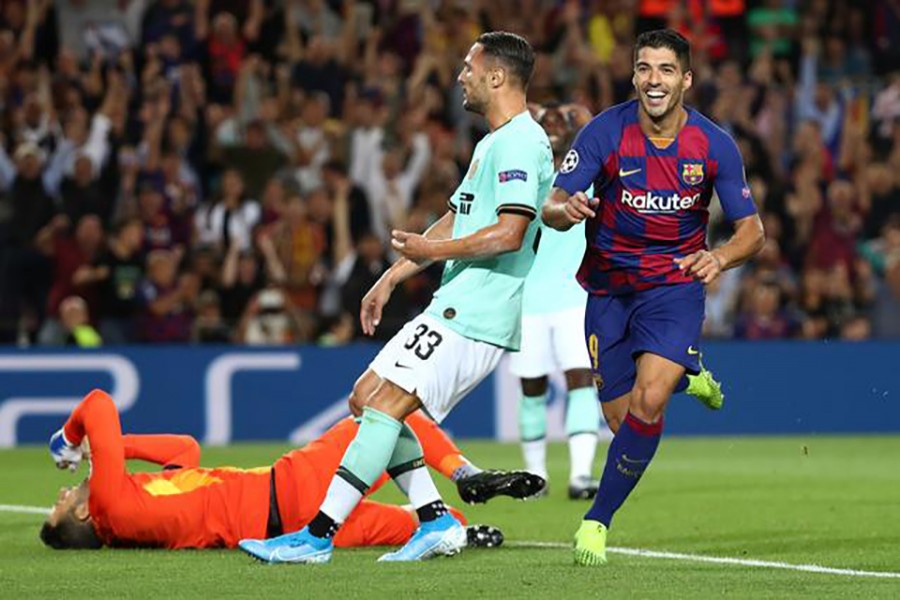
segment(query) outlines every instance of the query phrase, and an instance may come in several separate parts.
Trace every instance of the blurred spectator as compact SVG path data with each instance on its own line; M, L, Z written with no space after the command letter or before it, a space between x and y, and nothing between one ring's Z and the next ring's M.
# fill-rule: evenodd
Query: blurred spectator
M863 237L868 240L877 237L886 223L895 222L900 218L900 177L893 173L888 165L883 163L877 163L870 166L865 172L866 184L869 193L868 207L863 226Z
M146 182L140 185L137 198L138 210L138 215L144 226L144 248L147 252L160 249L165 250L183 249L189 241L191 235L190 222L185 214L178 214L166 207L165 198L159 189L152 183Z
M766 52L778 57L786 57L792 52L792 41L795 29L798 23L798 14L793 2L787 2L783 0L764 0L748 12L748 26L751 34L750 41L750 51L753 56Z
M230 102L235 83L246 51L246 45L239 35L237 19L230 13L222 12L214 17L211 27L211 34L207 40L205 56L207 63L207 79L209 83L208 92L210 100L219 103L226 103Z
M889 257L900 255L900 214L894 214L883 223L880 236L861 245L860 250L874 272L882 276L886 271L886 263Z
M56 3L56 9L60 24L60 43L75 54L81 62L93 56L99 56L104 59L114 58L121 51L130 49L137 38L140 15L146 0L111 3L107 0L62 0Z
M94 263L98 282L99 328L103 338L108 345L118 345L136 341L135 322L138 306L138 287L143 278L144 262L142 252L144 244L144 229L140 219L132 218L117 225L105 251L101 253Z
M727 271L711 284L707 288L705 315L703 326L703 336L714 338L727 338L732 336L734 327L735 316L739 298L740 288L741 268Z
M348 224L352 240L358 240L364 233L372 230L372 222L371 211L366 194L362 187L354 183L349 179L346 166L340 160L332 160L325 163L322 170L323 183L328 194L337 201L337 199L346 196L347 202ZM446 207L442 206L442 210Z
M219 297L214 290L205 290L200 294L197 304L197 313L193 325L191 336L191 341L202 344L227 343L231 342L231 330L225 322L222 315Z
M886 261L884 281L879 284L875 297L872 312L872 329L875 337L884 338L900 338L900 253L895 251Z
M146 276L139 286L139 300L142 311L139 322L139 339L148 342L187 342L190 338L192 312L193 308L191 303L198 291L195 286L196 282L185 276L178 277L177 270L179 257L176 253L166 250L153 250L147 255L146 266Z
M777 284L772 281L761 281L756 284L750 293L749 304L744 313L739 316L734 333L735 337L739 339L756 340L781 339L794 337L798 334L800 327L798 322L790 316L781 306L782 301L781 292Z
M272 144L267 124L261 120L255 119L246 125L242 141L231 145L224 146L222 150L222 159L224 164L229 170L237 172L243 181L247 181L247 193L256 198L261 194L266 182L288 163L284 152Z
M352 328L346 332L351 335L350 339L362 339L363 335L358 317L359 308L365 294L383 274L391 264L387 258L383 244L379 238L370 233L362 236L357 245L341 290L342 312L344 320L352 323ZM380 340L387 340L394 336L408 320L411 311L404 286L399 286L391 296L391 302L384 307L380 323L374 337Z
M309 341L311 332L308 326L304 326L299 317L288 305L284 294L279 289L264 289L253 297L248 304L237 331L237 341L250 345L282 345Z
M317 92L309 95L304 102L299 125L292 141L294 145L294 160L295 170L294 175L302 192L307 192L322 185L322 168L331 155L330 142L326 133L324 125L329 113L329 98L324 92Z
M158 44L165 35L173 34L178 37L183 47L189 47L194 38L193 8L187 0L151 0L146 2L141 24L141 48L151 48Z
M270 232L261 238L267 249L270 245L274 252L272 263L276 264L280 276L275 280L284 286L285 291L291 299L292 306L309 311L315 310L317 302L318 285L321 281L321 263L326 246L326 232L320 223L316 223L311 216L307 202L297 194L288 197L284 216L271 227ZM321 191L317 191L312 194L314 202L326 204L326 210L330 210L330 203Z
M890 140L893 132L900 120L900 70L891 73L889 80L890 84L883 89L876 95L872 110L872 117L874 121L874 132L881 146ZM900 21L900 15L897 20Z
M827 190L827 202L816 216L806 261L807 266L826 270L841 265L854 276L853 271L856 259L856 239L861 227L861 220L855 210L855 189L849 181L838 180L831 183Z
M221 309L224 318L229 325L236 325L242 316L247 305L252 297L265 286L266 277L264 272L259 268L259 264L255 255L252 251L241 252L237 245L233 245L228 250L223 264L221 282Z
M68 219L64 215L60 215L38 234L37 247L49 257L53 264L53 276L47 303L47 318L39 336L39 341L43 344L60 345L64 339L59 320L59 309L63 299L76 293L86 301L91 313L95 311L97 296L96 284L103 277L103 270L93 267L93 263L103 249L104 233L100 219L95 215L84 215L74 226L74 230L70 231Z
M224 251L234 245L245 251L251 247L253 229L260 220L261 212L258 203L245 195L244 183L241 175L237 169L227 169L223 175L220 195L215 204L200 209L196 214L197 241L202 244L212 245Z
M836 153L841 129L845 115L843 102L834 86L821 78L819 71L819 57L821 50L821 43L819 39L810 37L803 41L798 85L796 95L797 113L800 120L812 120L818 124L825 144L833 156Z
M87 305L83 299L77 296L69 296L61 302L59 311L62 327L65 333L64 345L85 348L92 348L101 346L103 341L100 335L91 325Z
M373 154L367 172L363 174L361 183L371 203L373 230L383 242L388 242L391 229L404 228L406 214L412 205L414 192L422 177L430 157L430 146L427 138L422 132L412 135L408 147L401 142L383 141L379 147L373 149Z

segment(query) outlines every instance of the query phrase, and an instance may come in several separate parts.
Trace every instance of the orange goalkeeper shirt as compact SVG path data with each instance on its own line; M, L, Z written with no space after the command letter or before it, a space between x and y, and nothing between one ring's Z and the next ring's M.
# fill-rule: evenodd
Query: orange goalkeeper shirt
M110 396L99 390L94 390L76 407L65 426L66 439L77 446L86 435L90 441L91 463L89 510L99 537L108 545L177 548L234 547L240 539L265 537L270 501L270 467L256 469L216 468L199 468L200 447L190 436L164 435L123 435L117 410ZM126 459L139 459L170 467L183 467L154 473L128 473L125 466Z
M299 530L313 518L323 500L335 471L358 428L353 419L344 419L309 445L285 454L272 466L253 469L199 468L200 447L192 437L175 435L122 435L118 412L108 393L94 389L76 408L65 425L66 439L78 446L87 435L91 448L91 465L89 509L98 534L106 545L175 548L235 547L242 538L262 538L266 535L270 506L271 472L275 473L279 515L284 532ZM416 522L403 508L364 501L334 538L337 546L403 543L412 533ZM406 419L422 442L426 463L448 476L464 461L459 450L433 421L417 412ZM129 458L152 462L172 469L153 473L129 473L124 464ZM370 493L386 480L385 475L370 489ZM463 515L455 513L464 522Z

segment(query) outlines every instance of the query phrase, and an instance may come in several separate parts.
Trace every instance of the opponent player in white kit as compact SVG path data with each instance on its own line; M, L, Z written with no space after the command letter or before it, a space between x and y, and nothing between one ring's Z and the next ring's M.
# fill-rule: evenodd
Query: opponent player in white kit
M548 375L561 370L564 374L567 391L565 429L568 440L570 467L568 494L571 499L591 499L596 493L598 482L591 477L600 421L600 409L583 335L584 314L587 295L575 278L585 247L584 223L563 233L541 225L539 251L525 284L522 325L522 345L519 352L511 354L509 365L511 372L521 379L522 394L519 412L519 429L526 469L547 479L546 454ZM533 112L547 134L554 153L554 164L557 170L575 132L591 120L592 115L586 108L572 105L533 107Z
M476 145L469 170L450 201L450 210L423 235L393 231L393 247L402 255L364 297L361 309L361 324L367 335L373 332L394 287L435 260L447 260L441 285L427 309L390 340L355 385L350 401L353 411L362 415L359 431L347 450L319 510L302 531L266 540L243 540L239 547L264 562L322 563L331 560L334 533L385 469L409 498L422 525L401 550L380 557L385 561L410 561L457 553L466 543L465 529L447 510L425 466L418 441L403 419L421 407L439 423L455 405L495 368L505 350L517 350L520 343L522 289L534 259L538 212L550 189L554 174L551 148L546 134L527 111L525 91L533 69L534 53L529 43L518 35L492 31L481 35L469 51L459 77L468 110L484 115L491 131Z

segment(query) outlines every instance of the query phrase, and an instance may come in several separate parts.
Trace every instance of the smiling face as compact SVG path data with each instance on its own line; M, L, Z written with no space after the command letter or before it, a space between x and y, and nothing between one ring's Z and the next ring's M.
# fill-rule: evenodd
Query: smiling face
M665 47L655 48L647 46L639 49L634 66L633 82L642 110L648 114L653 121L661 121L681 107L684 94L692 85L692 72L683 70L674 51Z
M488 70L485 66L485 61L482 44L476 43L470 49L464 61L463 67L457 79L463 91L463 105L466 110L479 114L485 114L489 99L489 90L487 80Z

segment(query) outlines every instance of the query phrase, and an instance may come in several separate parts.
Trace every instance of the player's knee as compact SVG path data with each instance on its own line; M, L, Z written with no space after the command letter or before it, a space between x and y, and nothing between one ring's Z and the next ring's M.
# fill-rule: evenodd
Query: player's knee
M535 378L523 378L521 381L522 391L525 396L535 397L540 396L546 393L548 385L548 378L545 376Z
M368 400L365 405L366 406L388 415L398 420L401 420L422 406L417 397L386 381Z
M373 392L377 389L380 378L371 371L367 371L357 379L349 396L348 401L349 409L354 416L359 416L362 412L363 408L368 404L369 399Z
M365 405L365 400L361 398L361 396L357 392L355 387L348 399L348 406L351 413L355 416L360 416Z
M662 386L650 384L642 385L638 383L633 390L629 409L635 416L644 421L649 423L656 422L662 415L671 393Z

